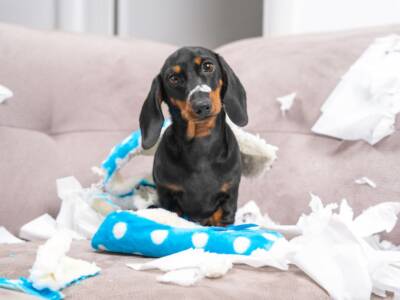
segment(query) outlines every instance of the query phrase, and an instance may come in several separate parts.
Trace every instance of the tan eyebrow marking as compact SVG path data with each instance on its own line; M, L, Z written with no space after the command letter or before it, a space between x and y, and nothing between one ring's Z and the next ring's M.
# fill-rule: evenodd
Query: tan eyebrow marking
M197 56L194 58L194 62L196 65L200 65L202 60L203 59L199 56Z
M180 73L182 69L181 68L179 65L176 65L172 67L173 71L176 73Z

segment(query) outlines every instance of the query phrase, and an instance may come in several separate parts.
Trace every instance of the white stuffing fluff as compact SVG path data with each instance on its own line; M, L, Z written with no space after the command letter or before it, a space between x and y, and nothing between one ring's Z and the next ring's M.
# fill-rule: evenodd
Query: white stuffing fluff
M256 135L249 133L232 123L232 122L227 116L226 121L232 130L238 142L241 154L242 162L242 172L243 176L248 177L254 177L262 175L264 171L269 170L274 162L277 158L278 147L268 144L267 144L265 140Z
M142 209L135 212L136 214L140 216L151 220L159 223L171 226L183 228L192 228L201 227L201 226L194 223L181 218L175 213L166 210L161 208L154 208L152 209Z
M71 258L66 255L70 248L72 237L70 233L61 229L59 232L38 248L36 259L30 271L30 275L29 279L33 282L33 286L38 289L48 288L52 290L59 290L63 288L73 281L85 276L95 275L100 272L100 268L94 263L90 263L83 260Z

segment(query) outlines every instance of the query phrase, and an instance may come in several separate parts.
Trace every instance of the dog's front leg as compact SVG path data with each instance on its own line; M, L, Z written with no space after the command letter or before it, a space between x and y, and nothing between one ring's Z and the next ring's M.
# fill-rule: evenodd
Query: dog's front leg
M226 226L234 223L237 206L238 189L239 185L232 187L228 192L227 190L226 196L223 200L220 207L217 210L211 217L209 223L213 226Z
M179 192L173 191L160 185L157 185L157 189L158 199L160 206L161 207L170 211L177 213L180 217L182 214L182 212L179 207L177 203L177 193Z

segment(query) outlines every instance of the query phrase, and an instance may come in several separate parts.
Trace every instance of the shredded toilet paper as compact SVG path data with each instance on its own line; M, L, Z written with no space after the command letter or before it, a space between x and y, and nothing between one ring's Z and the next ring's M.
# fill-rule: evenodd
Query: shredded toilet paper
M45 214L29 222L21 227L19 235L21 238L32 241L39 240L46 240L52 237L57 233L60 228L69 231L74 239L90 239L99 227L104 218L104 216L93 209L92 205L98 195L103 194L95 186L88 188L83 188L75 177L69 177L61 178L56 181L58 195L61 200L61 207L56 219L49 215Z
M355 183L360 185L364 184L370 186L371 188L375 188L377 187L376 183L367 177L362 177L357 179L356 178Z
M294 92L290 94L284 96L278 97L276 99L277 102L280 103L280 109L282 113L283 116L285 116L287 111L289 111L291 108L293 104L297 94L298 93Z
M248 222L255 223L268 229L276 230L287 236L295 237L289 240L283 239L277 240L269 251L256 250L249 256L208 253L201 249L190 249L142 264L127 264L131 268L138 270L159 269L167 273L157 278L160 282L189 286L208 276L209 268L212 264L214 277L220 277L227 273L234 264L245 264L255 267L269 266L284 270L288 270L288 264L294 264L303 271L328 292L333 299L370 299L371 293L382 296L388 291L400 296L400 252L398 247L386 241L380 242L376 234L383 231L390 232L395 226L400 209L400 202L384 202L369 208L354 219L354 212L344 198L340 204L334 203L324 205L318 196L311 194L310 206L311 212L307 214L302 214L295 225L280 225L274 222L268 217L264 218L255 202L251 201L238 210L235 223L240 224Z
M315 133L330 136L346 140L364 140L373 146L387 136L393 133L396 114L400 112L400 71L400 35L390 35L375 40L349 70L321 108L322 115L311 129Z

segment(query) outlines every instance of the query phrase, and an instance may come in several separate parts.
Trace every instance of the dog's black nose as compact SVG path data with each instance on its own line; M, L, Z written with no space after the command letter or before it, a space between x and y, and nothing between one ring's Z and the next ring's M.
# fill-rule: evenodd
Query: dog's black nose
M211 112L211 104L209 100L207 99L199 99L195 101L193 101L192 105L192 109L194 113L195 113L197 117L202 118L207 117Z

